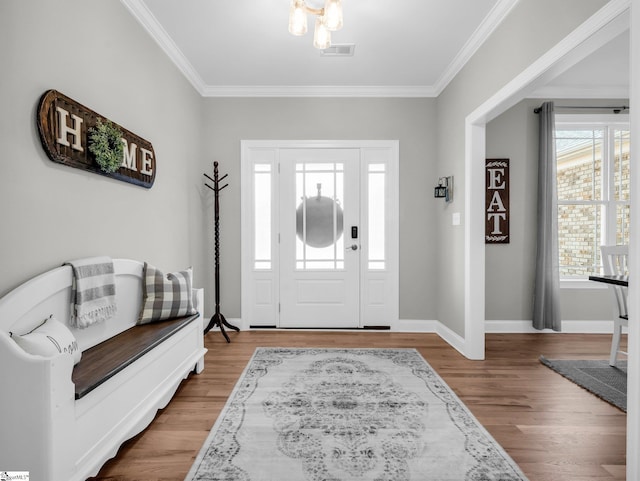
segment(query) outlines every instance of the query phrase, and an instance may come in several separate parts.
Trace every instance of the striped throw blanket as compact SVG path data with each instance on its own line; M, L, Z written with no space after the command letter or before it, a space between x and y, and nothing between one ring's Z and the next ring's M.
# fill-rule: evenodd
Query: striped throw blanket
M114 316L117 311L115 293L115 279L113 262L111 258L103 256L80 259L65 263L71 266L73 273L71 308L71 327L84 328L98 322L106 320Z

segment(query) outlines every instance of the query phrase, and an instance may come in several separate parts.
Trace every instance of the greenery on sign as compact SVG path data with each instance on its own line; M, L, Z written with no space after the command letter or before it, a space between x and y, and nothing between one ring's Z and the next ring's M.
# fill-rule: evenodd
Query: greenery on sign
M119 169L122 163L123 155L122 131L110 121L102 122L102 120L98 119L96 126L89 129L89 138L88 147L90 152L94 154L97 163L103 172L112 173Z

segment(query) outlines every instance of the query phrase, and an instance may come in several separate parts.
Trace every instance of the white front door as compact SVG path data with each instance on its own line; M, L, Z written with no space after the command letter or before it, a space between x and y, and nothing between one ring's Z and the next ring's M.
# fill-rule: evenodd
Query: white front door
M279 191L280 221L280 327L301 327L352 328L359 327L360 275L360 241L358 232L360 223L360 149L283 149L280 153L280 187Z
M398 320L399 296L398 141L242 141L242 327L327 328L388 327Z

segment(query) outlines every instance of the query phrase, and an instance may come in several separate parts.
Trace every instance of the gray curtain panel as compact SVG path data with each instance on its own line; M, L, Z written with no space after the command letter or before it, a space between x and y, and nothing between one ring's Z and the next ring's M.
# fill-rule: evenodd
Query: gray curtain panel
M537 329L549 328L557 331L561 331L561 325L559 293L560 288L559 273L556 171L556 155L554 135L555 128L554 109L553 102L545 102L539 112L539 155L538 174L537 247L533 315L533 327Z

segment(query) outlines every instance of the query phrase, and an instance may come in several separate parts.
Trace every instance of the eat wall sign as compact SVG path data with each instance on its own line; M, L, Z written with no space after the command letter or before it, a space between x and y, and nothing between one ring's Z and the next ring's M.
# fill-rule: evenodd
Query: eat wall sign
M156 173L156 163L155 154L151 143L113 122L110 123L121 132L120 141L123 145L122 161L114 172L105 172L97 163L94 155L90 151L88 143L88 133L97 126L99 120L103 123L109 120L70 98L55 90L48 90L41 96L37 117L37 125L43 147L50 159L55 162L88 171L147 188L152 188Z
M510 239L509 228L509 159L486 159L486 175L485 228L485 244L504 244L509 243Z

